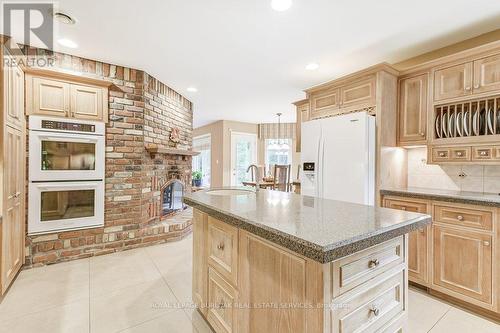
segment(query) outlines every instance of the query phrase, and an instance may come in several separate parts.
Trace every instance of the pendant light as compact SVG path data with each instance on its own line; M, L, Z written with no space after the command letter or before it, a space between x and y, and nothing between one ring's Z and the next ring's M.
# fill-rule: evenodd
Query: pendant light
M271 149L278 150L288 150L289 148L288 144L286 142L282 142L281 137L281 125L280 118L282 114L283 113L277 113L278 119L278 136L277 143L272 145L271 144Z

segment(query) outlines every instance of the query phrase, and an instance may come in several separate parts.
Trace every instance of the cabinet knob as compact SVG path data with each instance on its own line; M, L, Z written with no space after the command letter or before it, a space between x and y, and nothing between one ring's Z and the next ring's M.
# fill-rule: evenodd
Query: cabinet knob
M461 151L457 152L457 156L461 156L459 157L463 156L463 152L459 152Z
M482 156L487 156L488 154L488 152L486 151L480 151L479 155L480 154Z
M378 316L380 314L380 310L377 306L373 305L372 306L370 309L370 312L374 314L376 316Z
M465 218L461 215L458 215L457 218L459 221L463 221L464 219Z
M473 88L477 89L481 86L478 84L477 84L473 86L475 87Z
M401 210L406 211L407 209L404 205L403 207L402 205Z
M224 243L220 243L217 245L217 249L222 250L220 251L224 250Z
M465 87L466 92L467 91L470 91L471 89L471 87L467 86L469 87Z
M446 154L444 152L440 152L439 155L441 157L445 157Z
M485 241L483 242L484 246L489 246L490 244L490 242L489 241Z
M425 134L426 133L422 132L421 131L420 136L425 136Z
M368 268L373 268L378 266L380 263L378 259L373 259L371 261L370 259L368 266L370 267Z

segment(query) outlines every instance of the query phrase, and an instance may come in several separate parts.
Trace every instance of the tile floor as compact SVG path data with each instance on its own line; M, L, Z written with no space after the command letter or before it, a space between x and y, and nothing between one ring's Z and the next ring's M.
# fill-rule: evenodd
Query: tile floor
M170 243L103 256L22 271L0 306L0 332L18 333L29 332L45 333L72 332L132 332L199 333L212 332L208 326L194 309L182 305L191 303L192 236L178 242ZM430 332L435 333L445 332L450 333L472 332L495 333L500 332L500 325L459 309L412 289L409 294L409 319L410 333ZM181 305L177 307L168 304Z

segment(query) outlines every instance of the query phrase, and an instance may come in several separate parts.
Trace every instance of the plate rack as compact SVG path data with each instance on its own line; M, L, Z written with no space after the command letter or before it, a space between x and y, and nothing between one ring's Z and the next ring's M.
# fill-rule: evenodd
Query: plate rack
M500 135L500 96L478 99L465 102L453 103L435 106L433 126L434 139L438 139L477 137L484 137L496 135Z

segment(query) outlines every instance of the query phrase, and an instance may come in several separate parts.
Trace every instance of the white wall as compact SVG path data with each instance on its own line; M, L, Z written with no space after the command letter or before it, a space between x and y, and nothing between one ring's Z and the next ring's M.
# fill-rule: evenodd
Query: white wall
M500 166L464 165L445 165L441 166L435 165L427 165L427 152L426 148L412 148L407 151L408 157L408 187L419 187L448 190L469 191L491 193L500 193ZM463 172L467 177L458 177Z

